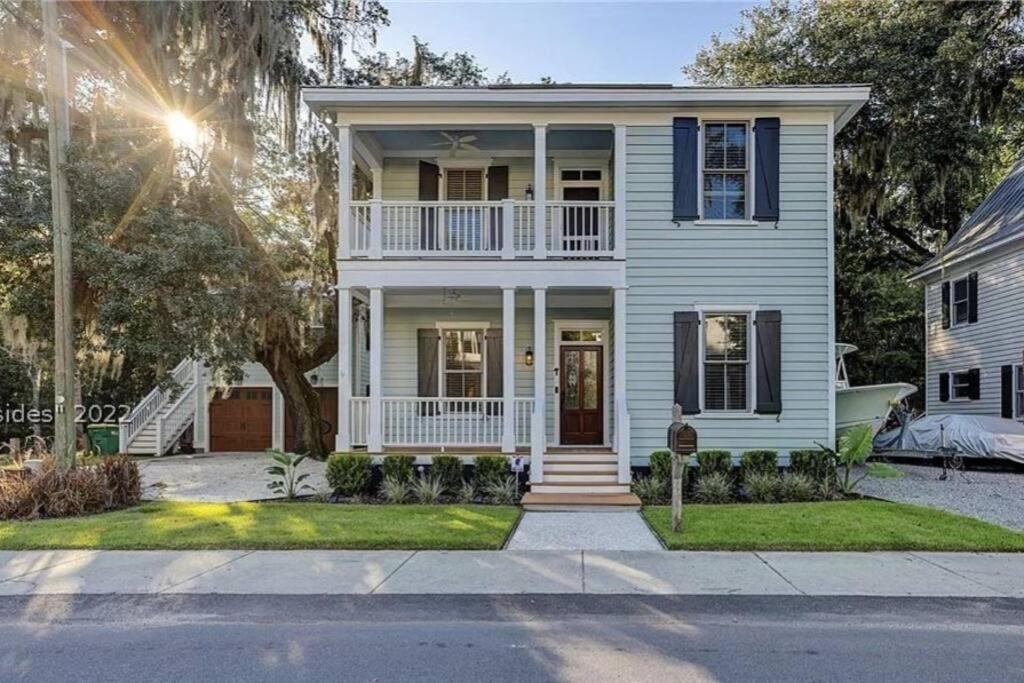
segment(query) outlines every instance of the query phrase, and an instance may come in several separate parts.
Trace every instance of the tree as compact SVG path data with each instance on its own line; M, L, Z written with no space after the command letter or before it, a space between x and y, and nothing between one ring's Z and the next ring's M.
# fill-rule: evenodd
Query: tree
M770 85L832 83L870 83L872 92L869 102L836 138L836 292L840 339L859 345L863 353L851 368L855 382L923 376L923 308L919 293L902 280L909 268L930 259L998 180L1024 144L1024 28L1021 2L945 3L916 0L885 2L775 2L743 12L743 21L728 41L717 34L684 71L695 83L713 85Z

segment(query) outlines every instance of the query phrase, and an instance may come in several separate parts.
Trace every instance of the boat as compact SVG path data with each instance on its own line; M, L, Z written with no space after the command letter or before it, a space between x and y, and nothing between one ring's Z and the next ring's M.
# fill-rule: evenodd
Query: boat
M850 386L845 364L845 356L857 351L857 347L851 344L837 343L835 351L836 359L835 386L836 408L836 432L837 438L854 427L863 424L870 424L872 428L872 436L877 435L885 425L893 409L904 399L917 391L917 386L907 383L894 383L859 386Z

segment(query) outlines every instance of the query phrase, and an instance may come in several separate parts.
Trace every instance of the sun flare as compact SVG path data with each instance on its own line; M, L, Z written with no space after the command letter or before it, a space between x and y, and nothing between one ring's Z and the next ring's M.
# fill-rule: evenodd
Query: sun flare
M172 111L165 116L165 124L171 138L177 145L192 148L198 147L200 143L200 132L198 126L190 118L180 111Z

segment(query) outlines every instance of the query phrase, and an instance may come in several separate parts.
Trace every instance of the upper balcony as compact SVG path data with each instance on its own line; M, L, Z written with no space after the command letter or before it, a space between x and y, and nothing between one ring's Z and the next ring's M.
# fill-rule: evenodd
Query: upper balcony
M339 126L339 238L338 257L345 260L430 259L572 259L624 259L624 224L625 128L610 125L552 126L541 124L494 124L467 129L430 126Z

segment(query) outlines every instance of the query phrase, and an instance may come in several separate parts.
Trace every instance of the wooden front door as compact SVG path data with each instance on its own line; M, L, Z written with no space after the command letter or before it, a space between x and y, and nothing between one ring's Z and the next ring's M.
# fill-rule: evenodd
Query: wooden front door
M210 448L211 452L236 451L261 451L271 447L272 435L272 390L263 388L235 388L225 397L218 395L210 402Z
M603 367L602 346L560 346L560 440L562 444L603 444Z

